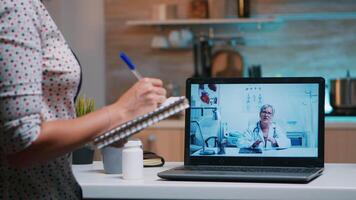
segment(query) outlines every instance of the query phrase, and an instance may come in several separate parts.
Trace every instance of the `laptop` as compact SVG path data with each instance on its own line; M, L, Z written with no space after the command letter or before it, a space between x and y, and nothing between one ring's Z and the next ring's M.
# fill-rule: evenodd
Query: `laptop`
M186 81L186 95L191 105L186 111L184 165L158 173L159 177L170 180L199 181L236 181L306 183L321 175L324 168L324 109L325 79L318 77L300 77L296 78L191 78Z

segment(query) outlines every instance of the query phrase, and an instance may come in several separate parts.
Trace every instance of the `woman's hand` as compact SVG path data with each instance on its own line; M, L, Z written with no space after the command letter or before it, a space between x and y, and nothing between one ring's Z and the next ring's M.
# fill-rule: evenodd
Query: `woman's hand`
M128 121L146 113L154 110L159 104L163 103L166 99L166 90L162 87L163 83L161 80L152 78L144 78L139 81L134 85L119 98L114 104L117 109L111 111L111 114L114 114L114 112L120 112Z

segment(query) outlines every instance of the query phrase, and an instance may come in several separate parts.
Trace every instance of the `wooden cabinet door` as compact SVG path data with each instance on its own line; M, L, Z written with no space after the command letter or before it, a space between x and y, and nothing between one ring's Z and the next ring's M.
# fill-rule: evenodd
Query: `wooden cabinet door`
M325 132L325 162L346 163L356 163L356 134L355 130L351 129L342 129L338 128L340 129L327 129Z
M183 161L184 157L184 129L160 128L159 129L155 128L151 128L143 131L135 135L134 138L138 138L142 141L144 150L151 151L163 157L167 161Z

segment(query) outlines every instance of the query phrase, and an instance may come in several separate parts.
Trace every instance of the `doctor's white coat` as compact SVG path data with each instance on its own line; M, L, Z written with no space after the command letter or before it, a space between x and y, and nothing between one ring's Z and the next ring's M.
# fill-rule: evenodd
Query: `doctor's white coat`
M242 134L237 140L237 147L240 148L246 148L251 147L253 143L259 139L261 142L258 147L261 148L273 148L272 143L264 140L263 134L262 130L260 126L260 122L256 122L254 126L251 127ZM268 135L273 137L277 142L278 147L281 148L287 148L291 146L291 142L289 138L286 136L286 132L278 126L273 122L270 126Z

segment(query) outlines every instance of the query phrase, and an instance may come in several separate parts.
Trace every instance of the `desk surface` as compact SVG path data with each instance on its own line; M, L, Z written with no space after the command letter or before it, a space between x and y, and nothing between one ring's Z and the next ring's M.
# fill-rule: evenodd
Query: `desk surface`
M145 168L144 175L144 179L139 181L131 181L123 180L120 175L110 175L104 174L103 167L101 162L96 162L92 165L73 165L74 174L83 190L84 198L104 198L108 199L112 198L121 199L231 199L258 200L256 199L272 200L287 199L291 200L314 199L333 200L356 199L356 164L326 164L324 174L308 184L287 184L265 183L222 182L200 182L166 181L157 177L157 172L181 165L183 163L167 163L164 167L156 168Z

